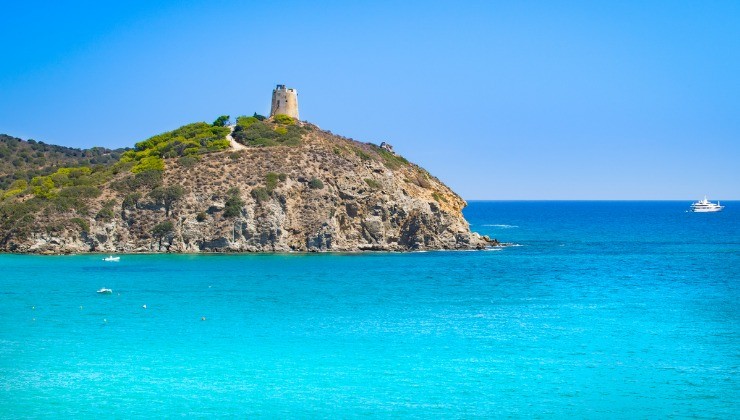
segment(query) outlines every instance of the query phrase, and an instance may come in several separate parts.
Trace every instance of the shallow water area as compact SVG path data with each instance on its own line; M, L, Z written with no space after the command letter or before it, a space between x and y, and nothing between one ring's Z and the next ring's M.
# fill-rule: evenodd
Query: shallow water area
M218 415L308 416L527 417L682 417L731 418L738 413L740 349L740 202L727 202L725 211L714 214L685 213L690 202L471 202L465 213L473 230L518 245L495 252L457 252L251 255L122 255L119 262L102 262L103 255L54 256L0 255L0 417ZM112 288L112 294L96 294L100 288Z

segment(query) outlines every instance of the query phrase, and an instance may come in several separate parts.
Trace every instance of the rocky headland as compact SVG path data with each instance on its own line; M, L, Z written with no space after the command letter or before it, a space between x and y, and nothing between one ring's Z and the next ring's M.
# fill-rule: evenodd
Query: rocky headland
M21 176L0 193L0 251L24 253L251 252L327 251L403 251L453 249L479 249L499 245L496 241L472 232L462 214L465 201L427 171L394 153L390 147L358 142L319 129L315 126L279 115L272 119L240 117L236 126L219 126L202 123L192 124L138 143L114 164L55 168L25 181Z

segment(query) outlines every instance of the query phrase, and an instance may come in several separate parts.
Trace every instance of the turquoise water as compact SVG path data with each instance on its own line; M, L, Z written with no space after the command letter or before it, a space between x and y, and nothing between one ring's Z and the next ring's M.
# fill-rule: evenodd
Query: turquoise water
M104 263L99 255L55 257L0 255L0 417L264 416L544 417L637 418L674 417L734 418L740 410L740 203L733 202L720 214L685 214L689 202L472 202L465 213L474 230L523 245L498 251L341 255L124 255L120 263ZM94 293L100 287L113 288L112 296Z

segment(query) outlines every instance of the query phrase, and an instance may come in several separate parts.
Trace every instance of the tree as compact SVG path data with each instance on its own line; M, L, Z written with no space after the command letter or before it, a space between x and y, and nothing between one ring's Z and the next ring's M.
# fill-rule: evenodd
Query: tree
M166 216L169 216L170 210L173 204L181 199L184 195L184 188L178 185L173 185L175 186L158 187L153 190L149 193L150 197L154 199L157 203L165 207Z
M174 231L174 224L170 221L164 221L154 226L152 233L153 236L158 239L159 243L159 247L161 248L162 239Z
M124 199L122 203L122 209L134 209L138 203L138 202L141 198L141 193L137 192L132 192L134 193L127 194Z
M227 195L228 197L225 204L224 217L235 217L240 215L243 207L245 203L241 198L241 193L239 187L233 187L228 190Z
M214 121L213 126L223 127L227 125L228 125L230 117L229 115L221 115Z

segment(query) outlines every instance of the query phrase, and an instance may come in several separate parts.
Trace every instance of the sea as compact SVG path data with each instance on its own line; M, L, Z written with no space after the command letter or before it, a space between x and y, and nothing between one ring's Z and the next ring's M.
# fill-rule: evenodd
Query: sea
M740 202L727 202L722 213L687 213L691 200L681 201L471 201L464 213L473 230L515 245L498 250L338 254L122 255L120 262L104 262L101 255L47 256L0 254L0 418L134 418L138 417L343 418L370 417L435 418L739 418L740 407ZM113 289L111 294L95 293L102 287Z

